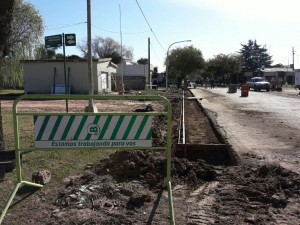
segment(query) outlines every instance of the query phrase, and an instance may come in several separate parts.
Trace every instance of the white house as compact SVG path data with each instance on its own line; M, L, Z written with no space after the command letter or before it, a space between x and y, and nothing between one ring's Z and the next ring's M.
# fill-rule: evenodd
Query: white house
M278 81L283 83L294 84L294 72L292 68L288 67L280 67L278 68L270 68L258 69L258 72L267 80L271 82L278 82Z
M250 80L251 77L255 76L259 76L264 77L267 81L272 82L279 82L283 83L294 84L294 72L292 68L288 67L276 67L271 68L258 68L255 73L251 72L244 72L244 77L246 80Z
M298 88L300 88L300 69L295 69L295 86Z
M125 88L125 90L144 90L147 84L148 86L149 82L148 80L149 76L149 69L148 64L143 65L143 64L130 63L126 62L127 63L122 63L118 64L116 75L116 78L113 84L114 87L115 84L117 85L122 82L122 77ZM150 64L150 75L152 78L153 70L153 65Z
M70 94L89 94L90 84L88 73L88 64L86 59L70 59L66 61L66 78L65 80L64 65L64 60L23 60L24 84L25 93L32 94L48 94L52 93L61 94L65 94L65 83L69 87L68 90ZM94 94L111 91L111 76L116 73L117 65L111 62L111 58L104 58L102 59L94 59L92 65L92 70L94 85Z

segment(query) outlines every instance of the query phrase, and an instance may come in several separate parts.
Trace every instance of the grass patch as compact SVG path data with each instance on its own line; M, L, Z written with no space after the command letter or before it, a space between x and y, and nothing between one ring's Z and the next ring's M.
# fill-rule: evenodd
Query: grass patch
M25 93L24 90L18 89L2 89L4 90L0 90L0 95L23 95Z
M51 171L51 181L44 188L58 187L61 183L63 178L74 175L83 174L85 166L89 163L94 163L98 162L102 159L107 157L116 150L107 150L103 149L91 150L76 150L78 149L70 150L63 149L59 150L47 150L39 151L35 150L29 153L23 154L22 161L22 179L30 182L32 173L40 169L46 169ZM34 144L34 131L33 116L19 116L19 137L21 149L26 148L33 148ZM13 124L13 118L11 110L2 110L2 115L5 150L15 150ZM15 169L12 173L7 173L2 181L0 181L0 188L1 192L0 199L0 212L16 184L17 183Z

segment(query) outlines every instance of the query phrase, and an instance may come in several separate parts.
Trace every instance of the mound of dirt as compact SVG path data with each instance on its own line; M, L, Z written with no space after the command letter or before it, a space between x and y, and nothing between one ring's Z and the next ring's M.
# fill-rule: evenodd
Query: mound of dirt
M85 224L134 224L139 217L141 209L146 215L150 214L149 210L155 201L157 194L163 190L163 179L166 173L166 161L163 157L162 152L144 151L118 151L107 159L103 160L93 166L94 173L90 171L79 177L72 177L65 180L65 186L60 192L55 202L55 206L58 207L53 215L49 219L54 219L59 224L63 223L72 224L78 221L78 217L73 215L75 211L81 210L88 213L82 209L92 209L94 216L89 214L89 222ZM216 174L212 167L206 164L202 161L194 162L190 162L185 159L174 159L172 169L173 181L174 185L189 183L191 188L202 184L208 180L212 180L216 178ZM165 198L164 209L166 215L168 215L168 205Z
M137 224L157 224L161 225L170 224L168 194L162 186L166 175L166 151L134 150L116 152L105 159L90 165L83 175L74 176L65 178L60 187L51 188L47 186L22 203L11 208L5 218L3 225L36 224L49 224L53 225L64 224L86 224L130 225ZM228 224L232 225L253 224L267 225L272 224L288 224L292 225L300 223L300 176L279 166L266 163L256 157L246 154L241 156L240 163L235 166L210 165L198 158L192 161L182 158L172 157L172 187L175 217L176 224L182 225L211 224ZM203 143L207 143L204 137L208 138L208 144L215 143L214 133L210 131L203 114L192 103L186 104L187 112L196 116L187 115L187 120L192 118L193 132L193 141L199 135ZM177 140L178 119L180 114L180 93L170 93L168 97L172 104L172 141L173 147ZM163 115L154 120L153 133L153 142L155 146L165 145L165 119ZM203 120L198 122L197 118Z
M174 158L172 162L172 179L175 214L177 224L212 224L210 223L199 223L205 218L216 224L279 224L277 217L295 220L296 215L290 216L283 212L293 198L299 200L299 190L300 182L299 175L286 170L279 166L267 164L257 165L250 164L246 162L239 166L231 167L211 166L200 160L191 162L185 159ZM167 195L162 186L166 171L166 164L164 152L142 151L118 151L108 158L93 165L91 171L87 171L84 175L65 179L65 185L60 190L52 210L52 215L46 220L52 224L146 224L150 221L154 224L169 224L168 212L169 212Z
M140 151L119 151L109 157L98 164L96 164L94 170L97 175L109 174L112 176L119 182L135 180L148 184L150 188L161 188L163 184L163 181L166 176L166 152ZM192 162L185 159L174 158L172 162L172 167L171 171L172 175L172 183L177 184L188 182L191 186L195 186L206 181L215 180L216 175L212 167L203 161L199 160L195 162Z

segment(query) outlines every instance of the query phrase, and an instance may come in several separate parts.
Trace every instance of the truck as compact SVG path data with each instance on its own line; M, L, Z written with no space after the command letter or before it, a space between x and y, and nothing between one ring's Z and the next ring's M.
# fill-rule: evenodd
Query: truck
M270 91L271 85L271 84L262 77L252 77L254 78L250 78L252 79L246 83L249 87L251 90L251 88L255 91L266 90L268 92Z

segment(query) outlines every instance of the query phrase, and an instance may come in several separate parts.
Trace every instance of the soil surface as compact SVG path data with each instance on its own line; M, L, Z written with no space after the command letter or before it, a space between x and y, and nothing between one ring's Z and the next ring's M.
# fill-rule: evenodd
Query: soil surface
M168 194L166 190L162 188L163 180L166 174L166 153L162 151L138 150L117 151L106 159L87 166L79 176L66 177L59 186L50 189L46 186L29 196L27 192L19 192L18 198L27 197L21 204L16 203L8 212L3 222L7 225L20 224L107 224L115 225L120 224L170 224ZM234 166L212 165L199 158L189 159L172 157L172 186L175 216L176 224L184 225L207 224L294 224L300 224L300 176L278 165L259 160L256 155L248 153L239 156L238 164ZM209 120L200 108L198 102L194 100L188 100L185 106L188 143L214 144L223 144L212 128ZM166 94L172 104L172 123L173 129L172 136L173 144L172 151L175 152L175 145L178 140L178 132L181 102L181 92L173 92ZM164 144L166 135L164 123L166 119L162 116L155 119L153 128L154 145L159 146ZM105 111L119 109L130 110L141 107L135 103L117 104L111 102L100 106ZM38 107L42 110L54 110L64 110L64 105L61 101L61 108L45 102ZM151 103L154 110L160 110L164 107L156 103ZM84 106L75 104L71 110L78 110ZM31 107L30 101L23 105L25 110ZM9 104L2 102L2 108Z

